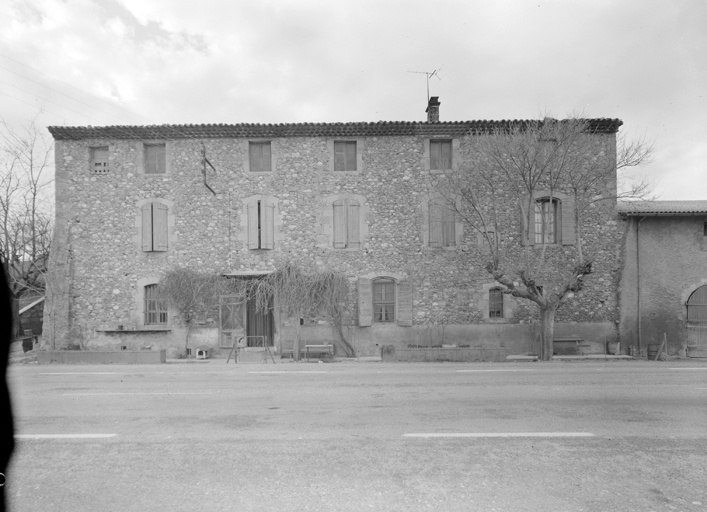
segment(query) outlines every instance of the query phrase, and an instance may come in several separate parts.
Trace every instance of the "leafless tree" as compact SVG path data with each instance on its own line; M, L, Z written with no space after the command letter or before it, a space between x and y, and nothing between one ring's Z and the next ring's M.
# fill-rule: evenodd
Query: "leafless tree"
M45 277L51 238L53 209L50 187L53 181L52 168L53 144L34 120L16 128L4 120L0 120L0 252L8 275L13 307L13 323L16 337L19 329L19 301L22 296L31 292L44 293Z
M460 169L446 172L432 183L444 206L453 212L471 233L477 233L487 248L488 262L485 268L506 294L530 301L538 306L541 336L539 355L540 360L551 360L555 315L568 296L582 290L585 276L592 272L594 248L585 247L586 217L598 208L613 211L617 198L646 198L653 188L646 180L626 184L621 190L617 190L617 173L648 162L652 153L652 145L643 140L629 141L619 137L615 146L613 134L605 134L596 122L577 118L545 120L509 122L487 132L470 135L467 147L472 148L463 160L473 162ZM574 216L574 222L560 227L556 209L562 200L562 215Z

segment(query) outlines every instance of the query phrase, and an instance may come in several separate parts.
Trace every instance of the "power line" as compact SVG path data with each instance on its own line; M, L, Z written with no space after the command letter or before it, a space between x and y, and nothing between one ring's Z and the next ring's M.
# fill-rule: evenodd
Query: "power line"
M21 102L36 108L38 108L42 111L49 113L61 118L65 121L67 120L67 116L60 114L57 113L47 109L41 106L36 105L15 97L2 91L0 91L0 93L13 99Z
M83 104L89 107L97 110L102 113L107 114L114 117L120 116L100 109L94 106L59 91L51 87L45 85L41 83L5 67L0 65L0 68L4 69L14 74L32 82L63 96Z
M5 58L30 69L36 72L46 76L54 80L67 86L77 90L82 93L92 97L115 108L122 110L130 114L143 119L149 122L154 124L155 122L143 116L134 113L122 107L113 104L103 99L85 91L77 87L62 81L51 76L42 71L36 69L12 58L0 53L0 57L1 56Z

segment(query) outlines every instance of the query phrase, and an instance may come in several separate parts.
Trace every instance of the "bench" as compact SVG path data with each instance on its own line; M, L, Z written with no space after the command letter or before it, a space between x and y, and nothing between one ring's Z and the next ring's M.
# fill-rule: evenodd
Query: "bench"
M307 358L311 354L320 354L333 355L333 344L305 344L303 351L303 357Z
M582 353L580 349L580 343L584 341L583 337L576 335L566 335L564 336L557 336L553 337L553 355L573 355ZM574 342L574 346L568 349L554 346L559 343L561 344L566 343L570 344Z

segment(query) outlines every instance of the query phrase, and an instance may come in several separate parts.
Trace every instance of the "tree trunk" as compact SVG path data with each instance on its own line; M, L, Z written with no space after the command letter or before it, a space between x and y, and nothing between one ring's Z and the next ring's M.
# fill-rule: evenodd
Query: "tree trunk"
M296 334L294 342L293 351L293 356L295 361L299 361L301 357L300 352L300 336L301 338L300 329L300 318L303 318L298 314L296 321Z
M20 306L20 297L11 292L11 301L12 321L12 325L11 342L18 338L21 334L21 325L19 312Z
M185 340L185 358L188 358L188 355L187 350L189 345L189 341L191 330L191 324L189 321L187 324L187 328Z
M543 361L548 361L552 359L553 351L554 324L557 307L554 305L540 309L540 316L541 336L539 356L539 359Z

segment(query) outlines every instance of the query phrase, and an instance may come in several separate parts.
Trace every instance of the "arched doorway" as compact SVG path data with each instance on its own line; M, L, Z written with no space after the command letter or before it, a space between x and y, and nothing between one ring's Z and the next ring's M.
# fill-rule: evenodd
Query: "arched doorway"
M688 299L686 304L687 308L687 357L707 357L707 285L703 285L695 290Z

